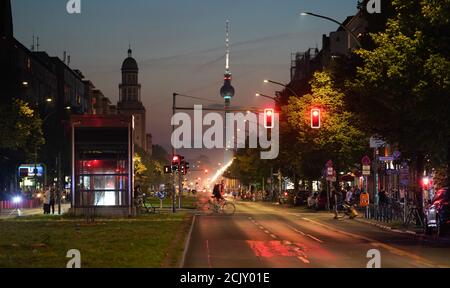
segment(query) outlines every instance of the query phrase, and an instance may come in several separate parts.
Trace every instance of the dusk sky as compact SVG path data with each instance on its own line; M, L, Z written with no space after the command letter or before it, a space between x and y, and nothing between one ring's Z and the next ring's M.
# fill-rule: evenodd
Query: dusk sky
M142 100L147 109L147 132L152 133L154 143L169 147L171 130L170 123L172 93L177 92L211 99L223 104L218 92L223 82L225 44L224 36L226 19L231 21L231 71L236 92L232 105L253 106L267 106L271 103L255 97L255 91L271 95L280 88L261 83L266 78L286 83L289 82L291 53L321 46L322 35L338 29L337 25L324 20L308 16L300 16L300 11L308 11L329 16L341 21L356 13L356 0L282 0L278 1L260 0L231 0L227 1L205 0L135 0L131 1L117 0L81 0L83 13L70 15L66 11L66 0L12 0L15 38L30 47L33 33L40 38L40 49L53 56L62 57L64 49L71 55L71 67L78 69L115 104L119 93L118 87L121 75L120 69L130 42L140 69L139 79L142 86ZM198 104L186 99L182 106Z

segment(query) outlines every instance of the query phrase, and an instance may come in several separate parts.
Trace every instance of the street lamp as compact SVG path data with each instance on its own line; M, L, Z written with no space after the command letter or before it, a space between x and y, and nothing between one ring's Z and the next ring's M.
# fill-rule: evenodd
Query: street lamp
M265 79L263 82L267 84L267 83L271 83L276 85L281 86L288 90L289 91L298 98L300 98L296 92L294 91L286 84L281 83L276 81Z
M349 29L340 22L332 18L325 16L309 12L301 12L300 14L301 16L305 16L307 15L324 19L332 22L337 24L346 31L350 34L350 35L355 41L359 47L360 49L362 46L356 35Z
M13 197L12 201L15 205L16 208L15 209L12 213L11 211L11 215L15 212L17 212L17 215L20 216L21 216L21 212L19 208L19 205L22 201L22 197L20 196L17 196Z
M258 93L256 93L255 96L258 97L262 97L270 99L276 102L278 101L278 98L276 97L269 96L264 94Z

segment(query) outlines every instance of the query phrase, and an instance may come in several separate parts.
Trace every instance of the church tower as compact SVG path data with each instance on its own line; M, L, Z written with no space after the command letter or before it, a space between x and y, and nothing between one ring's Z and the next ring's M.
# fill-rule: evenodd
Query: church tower
M138 77L139 70L137 62L132 56L131 46L128 51L128 57L123 62L121 70L122 72L122 82L119 86L119 100L117 107L118 114L134 116L135 138L134 140L135 144L147 151L146 119L146 110L141 101L141 85L139 84Z

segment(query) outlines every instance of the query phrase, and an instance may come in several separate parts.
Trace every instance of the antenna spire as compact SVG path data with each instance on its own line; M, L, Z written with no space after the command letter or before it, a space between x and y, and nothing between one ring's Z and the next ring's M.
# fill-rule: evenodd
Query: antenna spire
M31 51L33 51L34 53L35 49L35 35L33 31L32 40Z
M230 72L230 44L229 35L230 29L229 31L230 24L229 20L226 20L226 73L229 74Z

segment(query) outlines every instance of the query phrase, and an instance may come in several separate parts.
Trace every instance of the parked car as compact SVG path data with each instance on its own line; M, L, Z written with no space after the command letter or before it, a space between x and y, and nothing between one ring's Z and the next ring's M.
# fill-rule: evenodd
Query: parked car
M425 234L431 234L435 230L438 236L444 235L450 225L450 207L449 203L450 201L450 193L448 188L444 188L437 191L434 198L431 202L429 207L425 211Z
M306 204L309 196L312 194L311 191L301 190L302 191L298 191L294 197L293 203L294 201L294 206L300 206Z

